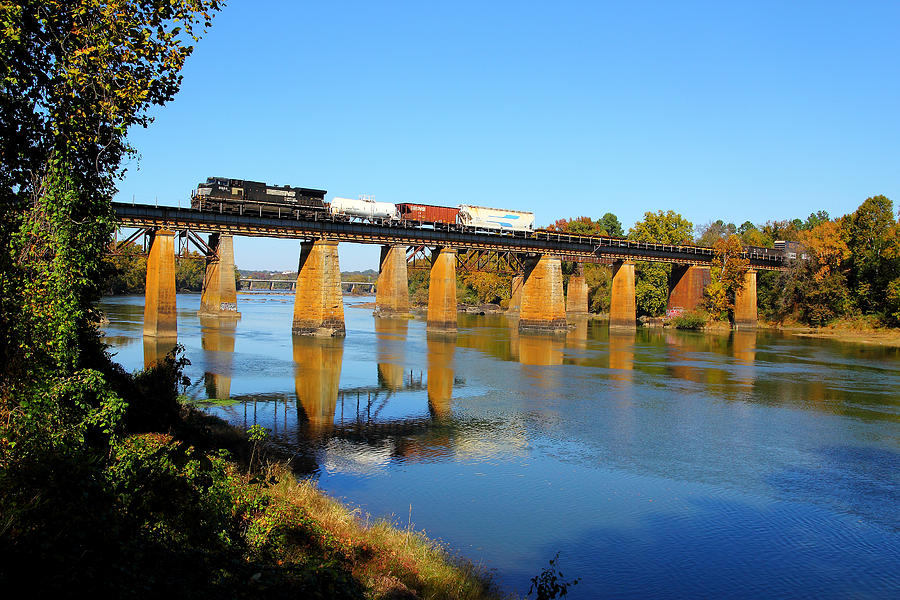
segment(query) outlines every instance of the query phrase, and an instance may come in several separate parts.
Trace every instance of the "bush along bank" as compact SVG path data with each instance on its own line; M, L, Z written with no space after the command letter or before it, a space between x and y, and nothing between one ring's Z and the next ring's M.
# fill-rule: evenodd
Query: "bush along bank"
M288 598L499 598L488 577L469 563L453 558L444 547L410 528L401 529L381 521L365 526L354 512L318 491L313 481L298 480L285 463L260 457L263 442L260 428L246 434L192 408L177 405L176 387L182 363L171 354L160 367L132 376L117 372L119 388L130 387L132 401L126 411L128 428L88 461L81 455L45 454L40 462L5 460L0 475L0 565L0 584L38 594L69 594L74 589L122 598L168 595L197 598L246 597ZM146 420L154 408L169 421ZM162 396L140 399L134 394L162 392Z

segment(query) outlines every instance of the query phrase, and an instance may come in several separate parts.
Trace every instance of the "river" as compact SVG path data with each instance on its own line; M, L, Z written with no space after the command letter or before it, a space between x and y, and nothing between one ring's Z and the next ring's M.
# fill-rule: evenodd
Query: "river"
M580 321L563 337L523 335L505 315L460 315L456 337L427 335L423 320L378 320L361 304L373 298L345 298L346 340L292 337L292 295L239 295L240 321L198 318L199 295L178 294L178 339L191 363L186 372L193 383L185 392L206 410L244 428L259 423L326 492L369 514L423 530L466 558L493 571L501 587L522 594L557 551L565 578L581 577L570 598L900 598L900 352L894 349L801 338L763 331L708 334L663 330L610 333L605 323ZM142 340L143 296L104 299L106 341L126 369L137 370L169 348Z

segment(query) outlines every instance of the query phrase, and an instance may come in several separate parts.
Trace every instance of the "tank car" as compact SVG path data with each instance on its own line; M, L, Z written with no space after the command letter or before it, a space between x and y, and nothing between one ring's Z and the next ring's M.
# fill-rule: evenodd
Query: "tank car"
M326 190L287 186L276 186L254 181L216 177L209 177L205 183L199 183L196 191L192 194L191 205L192 209L225 213L254 215L272 217L312 218L327 211L324 201Z
M386 202L378 202L368 198L352 199L336 197L331 200L329 209L332 215L339 217L356 218L368 220L382 219L383 220L400 220L401 216L395 204Z

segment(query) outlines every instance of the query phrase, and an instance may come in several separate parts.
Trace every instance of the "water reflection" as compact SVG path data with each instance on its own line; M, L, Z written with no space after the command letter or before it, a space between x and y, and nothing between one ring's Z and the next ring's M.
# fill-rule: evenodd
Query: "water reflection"
M159 337L145 336L143 341L144 368L148 369L159 363L167 354L173 350L178 342L177 338L173 337Z
M563 351L565 347L566 339L566 334L534 334L520 333L518 341L519 351L519 362L524 365L541 366L561 365L563 361Z
M204 374L204 382L208 399L230 399L237 319L233 317L199 316L201 327L201 346L204 352L204 363L206 367Z
M408 319L374 317L374 327L376 335L376 358L379 386L395 391L402 389L404 384L404 350L406 342L408 327Z
M414 523L496 568L503 582L525 595L531 578L559 548L566 549L571 571L585 578L575 591L583 597L698 596L836 598L852 594L887 598L898 583L895 566L900 554L900 521L895 510L900 468L900 363L897 351L751 331L704 333L665 330L609 331L604 323L576 322L563 338L519 334L514 318L460 315L457 340L426 335L424 322L373 321L369 310L347 310L349 336L344 340L291 339L284 330L292 315L290 303L259 301L244 313L235 343L230 332L210 329L195 316L179 314L179 340L187 347L189 377L203 380L204 371L229 377L236 404L209 403L204 409L245 427L256 422L269 429L275 442L299 455L292 464L318 477L323 490L349 499L374 515L411 514ZM131 336L135 344L116 343L117 358L130 370L167 353L172 344L153 339L142 354L140 319L117 303L111 306L110 340ZM831 588L818 583L834 570ZM198 300L179 296L185 307ZM203 398L203 388L189 392Z
M333 427L338 394L344 347L344 339L340 337L330 338L319 338L294 335L292 339L295 387L297 402L298 422L304 425L310 436L319 437L330 432Z
M679 332L672 330L665 330L664 339L667 349L667 371L670 376L687 381L698 383L705 383L705 375L702 362L695 353L702 351L702 339L699 334Z
M427 394L429 413L435 418L441 418L449 416L454 380L453 359L456 345L456 336L451 334L432 332L428 332L426 340L427 346Z
M610 378L619 381L632 381L633 377L635 350L636 331L630 330L626 330L610 329L609 334L609 358Z
M732 333L732 352L736 362L736 366L734 374L734 378L736 382L747 385L753 385L756 378L756 368L755 364L756 358L757 334L757 330L737 330Z

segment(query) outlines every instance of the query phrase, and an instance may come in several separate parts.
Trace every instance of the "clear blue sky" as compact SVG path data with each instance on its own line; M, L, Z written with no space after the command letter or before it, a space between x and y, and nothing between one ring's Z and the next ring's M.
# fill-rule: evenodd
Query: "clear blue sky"
M390 202L469 203L533 211L540 226L559 218L614 212L627 229L647 211L674 209L697 225L720 218L737 223L799 217L824 208L834 217L852 211L869 195L884 194L900 204L900 1L552 2L294 2L231 0L187 63L181 92L148 129L130 134L142 157L131 163L117 199L185 205L197 183L212 175L328 189L328 197L368 195ZM240 268L296 269L297 241L237 239L236 260ZM377 268L378 246L341 244L342 270Z

